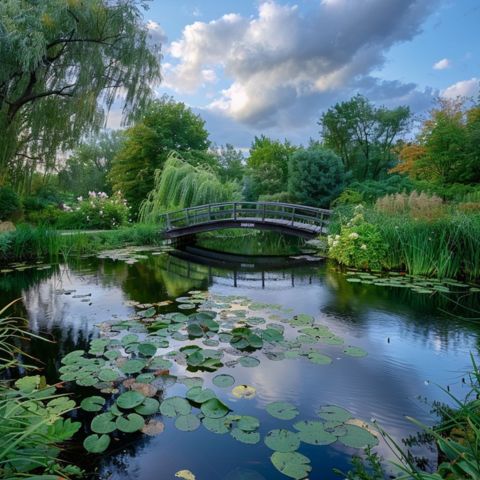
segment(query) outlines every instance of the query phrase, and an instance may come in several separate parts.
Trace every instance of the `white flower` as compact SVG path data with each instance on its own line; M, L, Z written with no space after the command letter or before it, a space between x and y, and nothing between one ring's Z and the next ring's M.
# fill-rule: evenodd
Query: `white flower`
M98 197L97 196L96 192L93 191L89 191L89 197L94 198Z
M81 196L77 197L77 201L80 202L84 201L83 200L83 198L84 197Z
M99 212L100 216L103 216L103 210L100 210Z
M338 235L335 235L335 240L340 240L341 236L340 238L340 235L336 234Z
M349 238L354 240L359 238L359 234L355 232L351 232L353 233L349 234Z
M333 241L332 246L334 247L338 246L339 242L337 241Z
M366 244L362 244L360 248L363 250L367 250L367 245Z

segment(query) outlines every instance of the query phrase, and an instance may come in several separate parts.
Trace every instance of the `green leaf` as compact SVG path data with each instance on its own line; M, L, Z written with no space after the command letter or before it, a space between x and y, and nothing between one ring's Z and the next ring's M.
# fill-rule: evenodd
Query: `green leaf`
M299 413L298 409L293 405L289 403L285 402L272 402L266 406L267 412L272 416L279 419L286 420L291 420L295 418Z
M208 401L215 398L215 393L210 389L203 389L199 386L196 386L189 389L186 394L186 398L196 403L200 404Z
M138 347L138 352L142 355L147 357L151 357L155 355L157 351L157 346L151 343L141 343Z
M228 433L229 429L229 423L227 418L213 418L205 417L201 420L205 428L213 433L219 434L223 434Z
M331 433L326 431L322 422L316 421L302 421L294 424L295 429L299 430L298 436L302 442L313 445L329 445L333 443L337 440L337 437Z
M318 352L310 352L308 355L309 360L313 363L320 365L326 365L332 363L332 359L328 356L320 353Z
M351 425L347 424L345 427L347 431L346 434L338 438L339 441L346 446L359 449L363 449L367 447L372 447L378 445L378 439L372 434L367 430L355 425Z
M304 479L312 470L309 459L305 456L297 452L289 452L285 453L281 452L274 452L271 457L272 464L283 474L291 478L298 480Z
M99 372L98 377L101 381L108 382L116 381L119 377L118 373L112 369L108 368L102 368Z
M230 433L232 437L238 441L239 441L246 444L257 444L260 440L260 434L257 432L248 432L244 431L239 428L233 428Z
M298 449L300 445L300 440L298 434L285 429L279 429L277 430L272 430L265 436L264 441L267 446L271 449L280 452L292 452Z
M160 403L156 399L150 398L145 398L145 399L142 404L141 404L135 408L135 412L141 415L145 416L152 415L158 412L159 410Z
M344 408L333 405L327 405L329 406L324 406L320 408L317 412L318 416L323 419L329 422L336 422L343 423L349 419L353 418L350 412Z
M100 436L95 434L92 434L85 438L83 445L85 449L90 453L101 453L105 451L108 447L110 443L110 437L104 434Z
M196 323L192 323L187 326L187 331L189 336L194 338L198 338L203 337L204 333L200 325Z
M103 397L97 396L91 396L82 400L80 407L84 410L90 412L96 412L102 410L103 407L105 403L105 399Z
M236 427L244 431L253 431L259 428L260 424L259 420L256 417L245 415L239 418L237 422Z
M197 429L200 425L200 421L198 417L192 414L188 414L184 415L180 415L176 418L175 423L176 428L182 431L193 431Z
M366 351L359 347L358 347L349 346L344 349L344 353L349 356L356 357L364 357L368 355Z
M122 394L118 397L116 402L119 407L125 409L132 409L138 406L144 402L145 398L146 397L139 392L135 391L129 391Z
M117 428L113 420L114 416L110 412L106 412L98 415L92 420L91 425L91 430L96 433L101 434L105 434L113 432Z
M38 374L34 376L25 376L19 379L15 382L15 386L23 393L27 394L31 393L39 387L41 382L41 378Z
M137 359L130 359L125 362L120 368L120 370L126 374L133 374L138 373L142 371L146 364L147 363L143 360Z
M212 383L216 386L222 388L227 388L233 385L234 385L235 381L234 377L230 375L224 374L220 374L222 375L218 375L213 378Z
M201 404L201 410L205 417L214 418L221 418L225 416L231 410L217 398L213 398Z
M239 359L239 363L244 367L249 368L257 367L260 363L260 362L261 361L254 357L248 356L244 356Z
M161 414L171 418L175 417L179 415L188 415L191 411L191 406L188 401L181 397L176 396L168 398L162 402L160 406L160 410Z
M130 413L125 417L121 416L116 418L116 427L121 431L127 433L132 433L139 430L143 428L145 422L142 416L141 416L136 413Z

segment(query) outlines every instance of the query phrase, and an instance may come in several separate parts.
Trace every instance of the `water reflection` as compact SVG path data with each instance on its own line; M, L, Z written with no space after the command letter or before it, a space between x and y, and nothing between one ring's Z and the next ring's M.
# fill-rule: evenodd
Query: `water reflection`
M316 409L325 404L341 404L355 415L368 421L373 419L398 440L416 433L416 428L404 418L408 415L430 423L429 408L421 399L446 401L447 397L435 385L449 386L454 394L463 395L465 388L461 380L469 365L469 351L478 352L479 330L475 323L456 320L442 311L450 304L445 298L424 296L407 291L347 283L342 274L324 265L259 265L253 261L228 267L215 261L186 259L184 251L168 255L148 255L147 259L131 265L121 261L87 258L30 275L20 272L1 276L0 299L2 304L16 297L23 297L23 310L33 331L48 334L56 343L31 342L30 352L44 362L49 381L56 381L60 359L65 353L78 348L85 349L91 339L98 335L96 324L129 317L134 311L126 302L131 299L143 303L176 298L193 289L206 290L225 295L244 295L260 302L280 304L296 313L310 313L350 344L364 348L370 355L362 360L341 356L339 347L325 345L321 350L334 358L334 362L325 368L302 359L274 362L262 355L260 367L250 369L238 367L222 370L235 376L237 382L256 386L258 397L253 401L235 399L226 391L217 392L236 411L260 417L262 435L279 426L278 421L265 414L265 404L277 400L290 401L300 408L303 418L314 418ZM267 460L271 453L263 443L252 447L238 443L229 436L215 435L203 429L188 433L177 431L169 419L163 419L166 424L165 432L158 437L130 436L118 444L112 455L103 457L99 464L86 464L89 470L99 468L101 478L136 479L172 478L177 470L190 469L200 478L236 480L242 478L257 480L280 477ZM321 472L322 478L333 480L332 467L347 468L349 455L359 452L335 444L329 447L302 446L300 452L311 458L314 474ZM177 383L168 394L184 395L186 387ZM211 383L212 374L205 374L205 386L216 389ZM381 443L379 452L388 456L387 447ZM465 300L477 306L478 298ZM79 446L75 453L82 456Z

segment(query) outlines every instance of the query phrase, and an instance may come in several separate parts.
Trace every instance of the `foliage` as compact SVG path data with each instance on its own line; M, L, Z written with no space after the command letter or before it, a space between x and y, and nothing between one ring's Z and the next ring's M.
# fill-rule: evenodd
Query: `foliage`
M292 201L292 195L288 192L277 192L279 193L272 194L260 195L258 199L258 201L265 202L270 202L291 203Z
M227 143L225 146L220 148L217 152L220 178L224 181L235 181L240 182L243 178L245 170L245 161L243 153L239 150L236 150L232 145Z
M289 170L288 191L291 197L301 204L312 206L328 208L331 202L340 192L343 188L345 177L344 169L341 160L336 154L329 150L317 147L304 150L299 150L292 155L289 162Z
M111 188L107 181L106 176L111 167L113 159L117 154L121 147L122 141L122 134L118 131L104 132L97 136L92 136L81 144L75 149L67 160L65 166L59 171L58 176L59 188L67 191L76 197L81 196L87 196L90 191L106 192L110 195L112 193Z
M436 107L431 111L428 119L423 123L422 128L415 142L404 145L399 151L400 163L390 171L409 174L412 178L424 179L437 182L443 185L454 183L468 183L480 181L480 146L479 142L480 134L480 105L476 104L467 109L465 99L448 100L438 98Z
M406 214L415 219L433 219L438 218L446 214L447 210L442 199L437 196L414 191L408 195L405 193L390 194L378 199L375 204L375 209L380 212L392 215L401 215Z
M268 138L263 135L255 138L250 151L250 155L247 161L247 174L249 179L248 183L249 187L245 196L247 200L257 200L260 195L268 195L286 191L288 186L289 166L289 159L291 155L297 148L293 146L287 141L283 143Z
M157 170L155 177L155 187L141 206L140 217L142 222L151 223L158 221L159 214L172 209L181 209L193 206L238 199L239 194L237 184L233 182L223 183L220 179L211 169L196 167L186 162L176 154L171 154L167 161L163 170Z
M364 197L362 193L358 191L351 188L347 188L332 202L332 206L349 205L356 205L360 204L364 201Z
M24 179L41 166L47 172L54 168L58 149L65 151L74 147L79 138L103 125L106 112L116 99L126 115L130 115L144 105L152 93L152 83L160 77L158 51L148 40L148 30L142 21L142 2L138 0L127 0L120 2L109 2L105 0L45 0L41 2L26 0L7 0L0 3L0 30L2 34L0 45L0 126L4 140L0 152L0 176L15 178L15 188L20 190Z
M324 145L334 151L341 157L347 172L352 172L354 177L360 181L368 179L379 179L391 168L396 159L391 149L395 143L408 128L411 114L408 107L400 107L390 110L385 107L376 108L363 95L357 95L348 101L337 104L322 115L319 124L321 126Z
M341 226L340 233L334 236L329 234L328 241L329 250L328 251L329 257L346 266L363 269L380 270L384 267L387 246L378 227L375 225L366 221L363 212L363 207L360 206L355 208L355 215L346 224Z
M400 193L404 192L409 193L415 188L415 184L409 179L400 175L391 175L381 180L366 180L362 182L355 181L348 185L348 189L360 193L364 202L373 203L379 198L389 194Z
M114 191L120 190L132 207L134 216L137 215L140 205L154 187L155 170L161 171L172 150L185 157L191 163L204 163L206 158L211 161L206 155L209 146L208 133L205 129L205 122L183 103L175 102L172 98L164 96L152 104L137 124L125 131L122 147L113 161L112 169L109 176Z
M12 218L14 214L18 213L21 207L20 200L18 196L13 189L7 186L1 187L0 185L0 221L8 220Z

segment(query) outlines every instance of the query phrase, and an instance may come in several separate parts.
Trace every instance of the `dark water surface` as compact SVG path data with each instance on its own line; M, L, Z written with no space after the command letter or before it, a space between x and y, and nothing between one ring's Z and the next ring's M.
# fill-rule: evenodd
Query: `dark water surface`
M205 378L204 386L210 388L237 413L260 418L262 438L271 429L292 427L293 422L275 419L265 412L265 405L273 401L287 401L296 405L301 412L296 420L315 419L315 411L323 405L334 404L348 409L356 417L368 422L375 421L399 442L418 431L404 416L410 416L427 423L433 422L428 401L448 401L448 396L436 386L449 387L452 393L461 396L468 391L462 380L470 365L470 353L478 354L480 330L474 322L455 319L444 310L454 310L453 304L440 297L417 294L409 291L348 283L344 275L322 264L288 265L281 261L259 266L254 260L230 265L206 259L201 263L181 254L148 255L134 265L118 260L89 258L60 265L48 270L0 274L0 305L22 296L24 306L18 307L27 317L32 331L49 335L56 343L31 343L31 352L44 363L47 379L52 383L57 381L61 358L73 349L88 349L88 342L99 336L98 323L129 318L135 310L124 302L131 300L146 303L174 299L192 290L207 290L213 294L245 296L257 302L276 304L293 310L291 314L309 313L348 343L362 348L369 353L365 358L346 357L338 346L322 346L321 351L334 358L331 365L316 365L303 358L273 362L260 353L261 364L255 368L225 367L214 373L194 373ZM71 446L72 457L92 473L92 478L135 479L174 479L177 471L188 468L199 480L254 480L286 478L271 465L269 458L272 452L262 441L256 445L241 444L228 435L217 435L201 428L193 432L181 432L174 427L172 419L164 418L165 431L154 438L132 433L113 442L107 456L87 455L80 444ZM308 478L328 480L339 477L332 472L333 468L348 469L350 456L361 452L338 443L328 446L301 445L299 452L310 458L313 470ZM210 382L219 372L234 375L237 384L253 385L257 391L256 398L249 400L234 398L228 389L219 389ZM184 395L187 389L182 383L168 389L168 396ZM392 455L382 440L375 451L389 459ZM74 391L79 397L96 394L93 388L79 388ZM418 448L416 453L434 459L434 454ZM87 427L81 435L89 434Z

